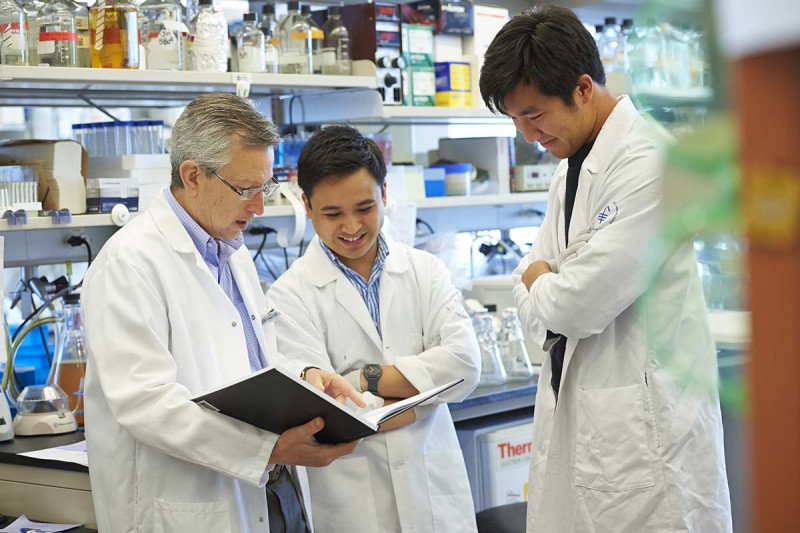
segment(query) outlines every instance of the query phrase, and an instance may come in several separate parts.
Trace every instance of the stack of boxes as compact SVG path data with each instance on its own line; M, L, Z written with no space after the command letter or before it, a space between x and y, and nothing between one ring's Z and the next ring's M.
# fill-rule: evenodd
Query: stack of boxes
M436 74L434 66L434 52L433 27L429 25L402 24L401 31L403 56L407 67L403 71L404 104L412 106L436 106Z

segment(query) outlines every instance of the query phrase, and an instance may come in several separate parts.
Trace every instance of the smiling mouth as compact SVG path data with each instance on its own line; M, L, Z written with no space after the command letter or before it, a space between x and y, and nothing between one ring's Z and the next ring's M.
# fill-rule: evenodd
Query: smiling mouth
M367 234L365 233L357 237L349 237L339 236L338 238L347 246L352 246L360 244Z
M540 142L541 146L546 148L554 143L555 139L554 138L542 143L540 140Z

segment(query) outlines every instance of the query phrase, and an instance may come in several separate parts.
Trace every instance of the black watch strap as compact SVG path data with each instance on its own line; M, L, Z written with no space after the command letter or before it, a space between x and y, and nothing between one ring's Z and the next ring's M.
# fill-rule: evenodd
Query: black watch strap
M366 364L363 368L363 373L367 382L367 391L375 395L378 395L378 383L382 374L382 367L378 364Z

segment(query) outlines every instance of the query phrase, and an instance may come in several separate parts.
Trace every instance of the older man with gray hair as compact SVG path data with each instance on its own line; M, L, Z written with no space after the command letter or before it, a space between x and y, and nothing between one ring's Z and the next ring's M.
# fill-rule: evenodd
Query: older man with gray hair
M263 199L278 187L272 175L273 148L279 140L273 124L244 99L228 94L207 94L190 103L173 128L172 182L148 209L110 239L88 271L83 284L83 311L89 356L85 393L86 431L93 498L100 532L310 532L311 518L304 497L308 494L304 470L283 465L324 466L353 450L356 444L320 445L312 436L325 425L321 417L277 435L200 407L190 399L269 365L282 365L334 397L349 397L362 406L360 396L338 375L307 367L303 362L289 361L277 352L274 322L291 319L270 309L259 285L256 269L241 236L254 217L263 213Z

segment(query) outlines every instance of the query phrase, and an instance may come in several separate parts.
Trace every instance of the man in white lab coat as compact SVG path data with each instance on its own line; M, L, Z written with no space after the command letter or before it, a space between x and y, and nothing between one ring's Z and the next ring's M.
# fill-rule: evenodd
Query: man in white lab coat
M343 375L363 394L372 409L462 377L465 382L435 398L437 403L413 409L383 425L379 434L364 439L354 453L325 469L308 469L315 529L318 533L435 532L465 533L476 530L474 510L463 458L446 401L461 401L477 384L480 372L479 348L471 325L443 262L432 255L395 242L381 233L386 200L385 165L378 146L349 126L333 126L314 134L302 151L298 161L298 179L307 212L317 233L306 252L268 291L275 308L295 318L293 323L277 323L280 352Z
M536 242L514 273L514 298L530 334L549 353L540 376L534 419L533 452L530 474L527 528L529 532L726 532L732 530L718 394L715 349L710 333L692 244L684 243L661 262L653 282L642 282L646 248L658 234L660 213L662 156L645 119L639 115L627 95L617 99L604 87L605 75L593 38L570 10L550 6L515 16L497 35L487 51L479 85L486 104L510 117L529 143L537 142L562 160L551 185L546 215ZM667 353L681 375L664 368L655 346ZM653 299L642 300L646 290Z
M340 376L307 367L301 360L289 362L276 350L275 324L291 320L270 309L261 290L254 265L241 235L251 221L263 212L263 198L278 187L272 176L273 148L279 141L274 126L245 99L225 94L207 94L190 103L173 127L172 183L150 206L108 241L88 271L83 284L82 299L89 358L85 390L86 432L94 506L100 532L300 532L312 529L304 469L286 469L284 465L323 466L354 449L355 443L330 446L317 444L312 435L324 425L320 418L277 435L200 407L191 398L245 376L268 364L284 366L331 395L350 397L363 405L357 393Z

